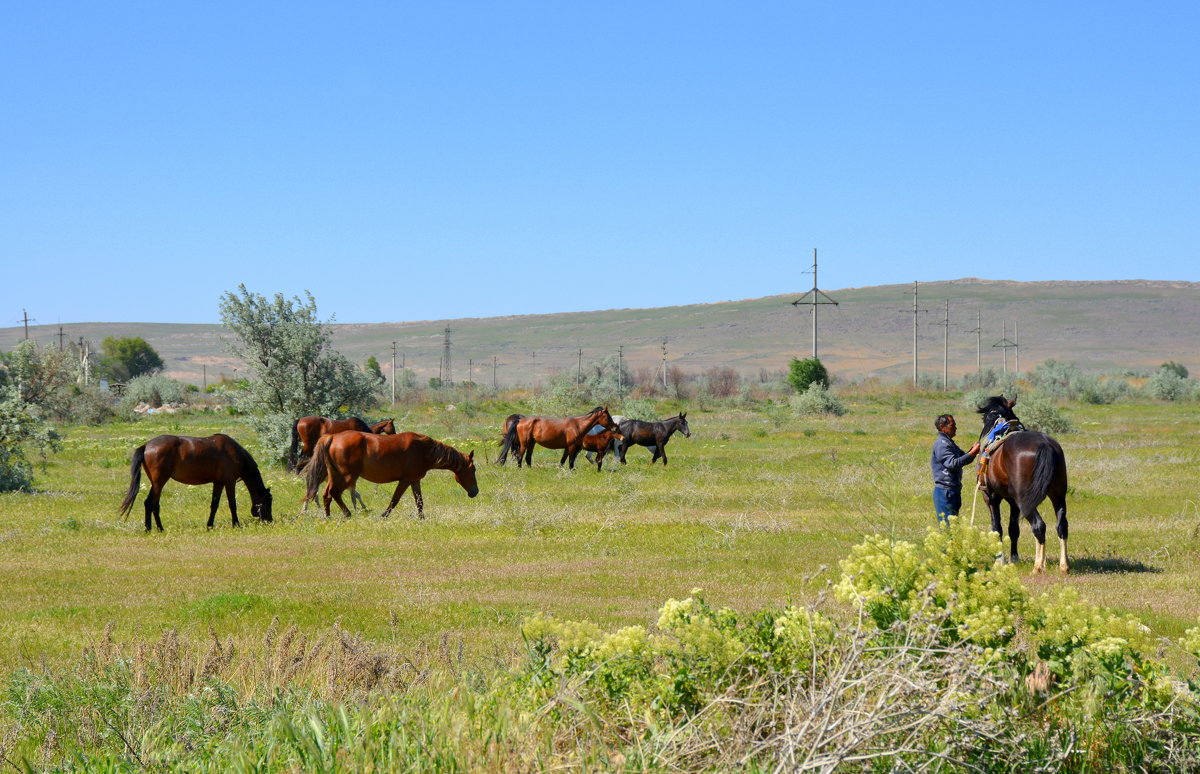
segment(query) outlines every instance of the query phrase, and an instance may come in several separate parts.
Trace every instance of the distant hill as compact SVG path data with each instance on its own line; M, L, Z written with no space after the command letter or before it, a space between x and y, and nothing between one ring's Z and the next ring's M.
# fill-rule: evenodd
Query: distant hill
M714 366L730 366L749 378L784 370L791 357L811 354L811 307L792 307L802 291L779 296L686 306L502 317L334 326L337 347L357 364L374 354L387 373L391 363L391 342L396 341L397 361L416 371L419 381L438 375L445 327L451 328L453 378L466 380L471 366L476 383L491 384L494 357L499 385L528 384L558 371L574 372L581 348L585 365L615 353L620 345L632 371L659 368L665 338L669 363L695 373ZM1153 367L1172 359L1200 373L1200 283L1131 280L1098 282L1022 282L967 279L920 284L918 324L919 365L922 372L942 374L944 301L949 300L949 369L953 379L976 369L976 313L982 321L981 356L983 367L1001 367L1002 322L1019 348L1009 354L1026 370L1051 357L1095 371ZM845 378L906 379L911 373L913 306L911 284L827 290L840 305L820 307L818 352L832 374ZM222 326L160 323L63 323L66 340L88 339L97 347L105 336L143 336L167 362L167 376L194 383L235 375L240 364L231 359L221 343ZM59 325L30 326L30 336L45 344L58 344ZM0 329L0 349L10 350L24 336L22 327Z

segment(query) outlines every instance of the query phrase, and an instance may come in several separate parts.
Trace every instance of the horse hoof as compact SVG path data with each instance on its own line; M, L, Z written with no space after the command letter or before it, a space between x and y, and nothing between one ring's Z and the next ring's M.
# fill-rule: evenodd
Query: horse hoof
M1060 565L1059 570L1060 574L1065 576L1069 574L1069 565Z

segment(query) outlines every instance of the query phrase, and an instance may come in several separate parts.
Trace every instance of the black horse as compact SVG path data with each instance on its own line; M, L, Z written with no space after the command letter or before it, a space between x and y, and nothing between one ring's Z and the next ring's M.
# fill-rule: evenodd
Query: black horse
M1056 531L1060 542L1059 571L1065 574L1069 568L1067 551L1068 527L1066 512L1067 472L1064 452L1058 442L1052 437L1043 433L1024 429L1013 411L1016 401L996 396L988 399L976 409L983 416L983 429L980 440L981 446L988 447L988 435L999 422L1006 421L1010 424L1003 440L980 466L978 476L980 487L991 514L993 530L1003 538L1000 506L1003 501L1010 505L1009 529L1011 562L1018 561L1019 516L1029 521L1037 543L1033 574L1045 571L1045 541L1046 525L1036 508L1048 495L1057 517Z
M625 420L619 424L619 431L625 440L620 443L620 462L626 464L626 454L631 443L647 447L652 451L651 465L661 457L665 467L668 461L665 452L665 446L672 434L678 430L686 437L690 437L690 429L686 420L686 412L665 420L650 422L638 420Z

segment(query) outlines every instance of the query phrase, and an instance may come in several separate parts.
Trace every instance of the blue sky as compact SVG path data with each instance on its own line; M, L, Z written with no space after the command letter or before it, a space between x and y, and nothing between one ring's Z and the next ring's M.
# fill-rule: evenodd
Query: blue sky
M0 25L0 326L15 324L23 307L41 323L97 321L218 322L218 297L241 283L263 295L314 293L322 313L343 322L382 322L686 304L799 292L811 287L811 250L819 247L823 289L972 277L1023 280L1200 279L1200 44L1200 3L926 3L436 3L6 3Z

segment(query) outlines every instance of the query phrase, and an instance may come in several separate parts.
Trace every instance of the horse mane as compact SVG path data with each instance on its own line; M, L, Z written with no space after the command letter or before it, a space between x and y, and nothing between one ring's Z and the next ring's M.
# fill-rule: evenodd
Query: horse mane
M358 417L349 417L349 419L355 423L355 429L361 432L370 432L370 426L362 419Z
M987 397L982 403L977 405L976 412L980 414L986 414L992 411L998 411L1003 412L1004 409L1009 408L1007 399L1002 395Z
M435 439L430 438L430 445L427 457L429 462L439 469L457 470L466 465L467 457L456 449Z

